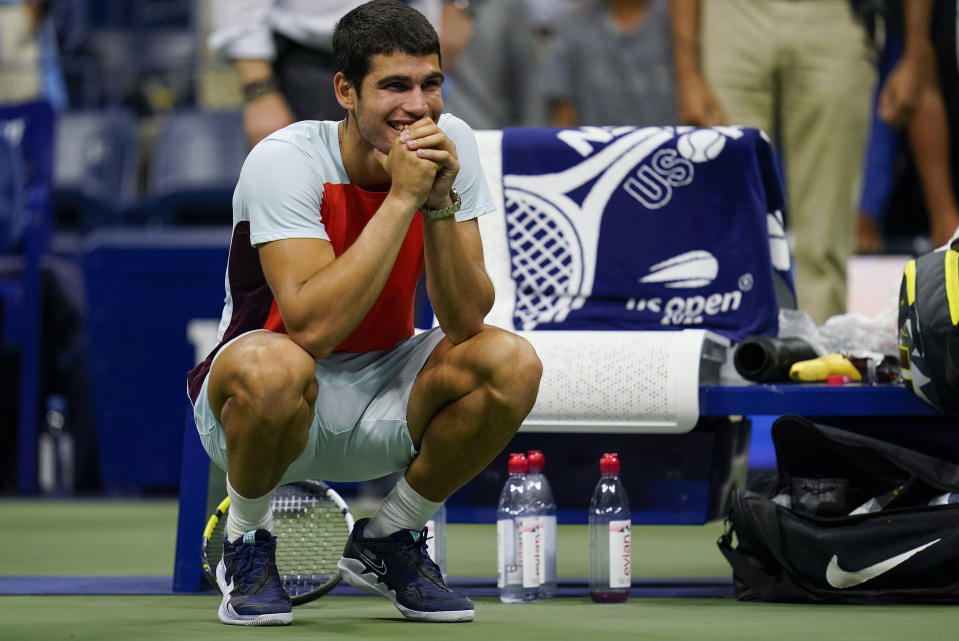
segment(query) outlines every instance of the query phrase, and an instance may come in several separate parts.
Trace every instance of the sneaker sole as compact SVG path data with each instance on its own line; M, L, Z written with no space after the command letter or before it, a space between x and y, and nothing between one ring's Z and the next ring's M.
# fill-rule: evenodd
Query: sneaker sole
M371 593L380 595L389 599L405 618L415 621L426 622L444 622L451 623L473 621L475 613L475 609L444 611L419 611L410 609L397 601L395 592L378 581L375 574L368 571L364 573L365 566L359 560L342 557L338 562L337 566L343 579L353 587Z
M221 560L216 569L216 575L218 587L223 595L218 611L218 618L222 623L230 625L257 626L268 626L289 625L293 619L293 611L287 612L262 614L258 615L243 615L235 612L229 602L229 593L225 579L225 569Z

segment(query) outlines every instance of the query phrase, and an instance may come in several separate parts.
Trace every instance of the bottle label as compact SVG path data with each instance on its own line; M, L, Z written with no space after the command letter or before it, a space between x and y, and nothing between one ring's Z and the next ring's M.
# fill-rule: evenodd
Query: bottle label
M611 588L629 588L631 584L631 545L630 538L631 520L615 520L609 522L609 560L610 568L609 575Z
M427 533L427 551L430 558L434 563L438 563L436 553L436 542L435 535L436 533L435 520L431 519L426 523Z
M512 519L502 519L497 521L497 555L498 565L497 578L497 586L501 589L509 585L522 584L522 575L516 554L516 534L514 528L514 523Z
M524 588L535 588L539 586L542 563L542 539L539 517L522 517L517 519L520 530L520 548L519 555L522 568L522 584Z
M542 541L539 568L539 583L543 584L552 579L553 572L548 571L549 563L546 561L551 558L555 559L556 539L556 516L539 516L540 525L541 543Z

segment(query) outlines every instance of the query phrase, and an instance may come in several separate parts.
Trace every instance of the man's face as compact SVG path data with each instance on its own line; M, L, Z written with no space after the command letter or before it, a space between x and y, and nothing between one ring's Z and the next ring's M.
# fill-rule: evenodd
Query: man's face
M370 70L363 80L361 93L356 96L356 121L360 136L364 141L387 154L394 140L405 127L426 116L437 122L443 108L441 89L443 80L437 55L417 56L397 52L388 55L378 54L371 61Z

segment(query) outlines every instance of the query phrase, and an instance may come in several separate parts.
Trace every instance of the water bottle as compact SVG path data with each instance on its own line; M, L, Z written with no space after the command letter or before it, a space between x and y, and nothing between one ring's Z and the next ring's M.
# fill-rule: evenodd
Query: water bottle
M74 447L72 435L65 430L67 405L66 398L55 394L48 397L46 403L45 428L38 437L38 485L43 493L71 493L74 488Z
M557 579L556 568L556 547L557 543L556 528L556 506L550 484L544 474L545 458L542 452L537 450L530 450L527 454L528 467L527 484L532 513L538 517L542 544L542 558L540 564L538 599L547 599L555 596Z
M511 453L508 465L508 476L500 496L497 511L497 535L498 587L502 603L525 603L535 601L539 583L539 527L538 518L529 515L526 486L527 460L523 453Z
M432 517L426 524L427 530L427 550L430 557L440 569L443 579L447 580L446 553L446 511L445 504L441 504Z
M627 601L631 584L631 549L630 542L631 520L627 496L619 478L620 465L617 453L604 453L600 460L601 477L594 490L589 509L589 596L596 603L620 603Z

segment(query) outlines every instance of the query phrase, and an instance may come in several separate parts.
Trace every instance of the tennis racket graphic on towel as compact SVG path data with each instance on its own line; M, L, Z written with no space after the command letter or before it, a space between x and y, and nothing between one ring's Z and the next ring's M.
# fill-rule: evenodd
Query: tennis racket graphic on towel
M340 580L336 565L341 556L354 523L354 519L345 501L323 481L308 480L279 486L271 502L274 521L273 533L277 538L276 562L283 585L295 606L307 603L328 593ZM227 497L219 505L204 529L201 548L203 572L213 586L217 586L215 569L222 555L226 515L231 500Z
M600 226L604 209L613 194L634 167L675 135L675 128L648 127L636 130L619 138L600 151L571 167L555 173L534 175L503 175L507 238L511 259L511 275L517 286L513 316L516 327L531 331L538 323L563 321L571 310L580 308L591 293L595 273ZM568 195L598 177L580 204Z

